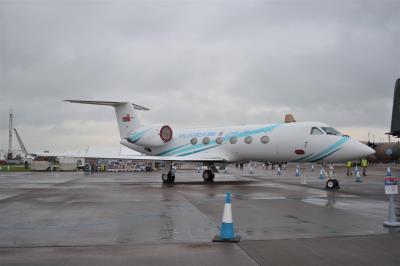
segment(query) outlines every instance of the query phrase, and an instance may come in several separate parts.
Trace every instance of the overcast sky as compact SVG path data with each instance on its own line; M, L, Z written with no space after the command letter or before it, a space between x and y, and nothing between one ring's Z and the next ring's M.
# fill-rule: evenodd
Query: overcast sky
M29 149L33 151L48 149L54 151L82 149L90 145L118 145L119 136L113 110L108 107L77 105L62 102L63 99L114 100L130 101L148 107L152 110L139 113L145 123L169 123L176 126L226 125L280 122L286 113L293 113L298 121L315 120L328 123L358 139L366 139L369 131L380 139L390 126L393 91L395 80L400 77L400 1L148 1L0 1L0 149L7 149L8 113L11 108L15 116L15 124Z

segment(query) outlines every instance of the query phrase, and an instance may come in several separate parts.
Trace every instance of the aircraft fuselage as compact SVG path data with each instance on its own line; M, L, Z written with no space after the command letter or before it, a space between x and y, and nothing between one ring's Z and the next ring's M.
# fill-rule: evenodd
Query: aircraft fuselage
M249 161L300 162L343 162L349 160L358 159L373 153L373 150L365 145L346 136L338 135L329 135L321 129L329 126L319 122L298 122L296 123L287 123L245 126L189 129L175 129L173 138L167 143L158 147L145 147L128 142L136 136L140 136L141 131L134 133L130 138L121 140L122 144L132 149L147 155L160 156L179 156L220 157L230 162ZM319 128L322 134L312 134L312 128Z

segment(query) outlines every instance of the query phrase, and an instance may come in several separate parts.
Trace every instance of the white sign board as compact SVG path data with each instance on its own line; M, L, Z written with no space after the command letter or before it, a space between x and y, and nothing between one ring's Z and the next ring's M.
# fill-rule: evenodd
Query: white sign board
M397 180L396 178L388 177L389 178L385 178L385 194L398 194L398 189Z

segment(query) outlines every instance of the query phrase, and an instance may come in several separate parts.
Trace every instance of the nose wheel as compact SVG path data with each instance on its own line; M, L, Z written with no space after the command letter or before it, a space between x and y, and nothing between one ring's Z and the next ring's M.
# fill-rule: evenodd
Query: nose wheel
M340 188L339 183L337 179L328 179L326 183L326 189L338 189Z
M208 170L203 171L203 176L202 174L204 181L208 182L213 181L213 180L215 176L215 173L214 175L213 171L208 169Z
M324 175L328 177L327 181L326 182L326 186L325 188L329 190L338 189L340 189L339 182L338 180L334 178L334 169L332 164L330 164L329 169L330 170L325 169L324 165L321 162L321 169L324 173Z

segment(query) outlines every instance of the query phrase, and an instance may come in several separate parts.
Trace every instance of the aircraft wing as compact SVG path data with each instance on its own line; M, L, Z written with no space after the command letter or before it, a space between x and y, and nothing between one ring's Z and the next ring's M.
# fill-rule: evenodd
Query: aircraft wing
M158 156L136 155L111 155L89 154L79 154L57 153L38 153L34 156L48 157L52 157L65 158L65 157L72 158L78 158L97 159L120 160L124 160L147 161L155 161L164 162L168 161L175 162L200 162L221 163L225 163L229 161L224 158L220 157L210 157L188 156Z
M221 157L205 157L183 156L158 156L136 155L130 155L132 156L126 155L108 156L88 155L84 155L82 156L77 156L75 157L84 158L109 159L114 160L124 160L147 161L160 161L160 162L164 161L179 162L206 162L221 163L225 163L228 161L227 160Z

